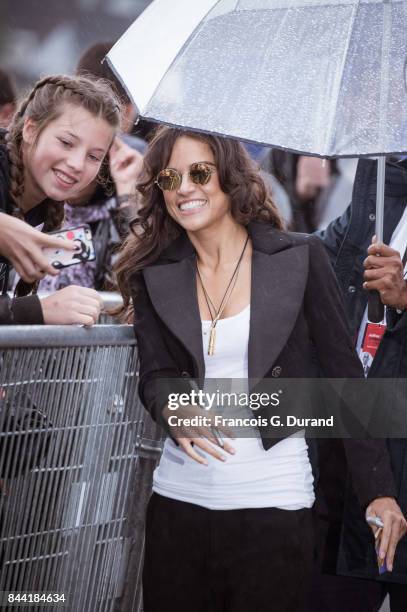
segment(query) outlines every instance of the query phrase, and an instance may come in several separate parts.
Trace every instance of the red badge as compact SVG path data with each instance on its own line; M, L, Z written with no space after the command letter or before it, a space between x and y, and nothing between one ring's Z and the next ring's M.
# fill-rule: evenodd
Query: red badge
M363 353L369 353L373 359L374 358L381 341L386 329L386 325L378 323L373 323L369 322L366 326L361 349Z
M359 355L360 359L361 359L365 375L366 376L368 375L371 365L386 329L386 325L384 324L368 322L365 328L362 344Z

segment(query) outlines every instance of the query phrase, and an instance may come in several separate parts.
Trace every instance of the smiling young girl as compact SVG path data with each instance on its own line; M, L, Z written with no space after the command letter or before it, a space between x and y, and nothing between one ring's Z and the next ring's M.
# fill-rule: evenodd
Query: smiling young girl
M121 113L120 104L108 85L100 81L94 81L84 77L50 76L38 81L28 96L20 105L7 132L2 133L0 139L0 211L23 219L33 226L42 225L43 232L53 232L61 226L64 216L63 202L75 197L87 187L97 176L101 177L104 171L104 161L120 125ZM0 291L4 292L0 300L0 323L91 324L95 322L100 311L101 302L96 292L86 288L70 286L40 301L36 295L25 297L35 289L35 283L19 282L16 289L17 298L9 300L6 295L9 267L9 261L0 258ZM44 271L38 268L34 273L37 279L44 275Z

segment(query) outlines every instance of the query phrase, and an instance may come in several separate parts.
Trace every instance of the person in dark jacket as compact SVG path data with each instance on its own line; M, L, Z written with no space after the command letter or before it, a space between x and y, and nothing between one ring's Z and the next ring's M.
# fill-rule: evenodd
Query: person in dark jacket
M103 162L111 146L116 132L120 126L120 104L107 84L92 81L83 77L69 77L57 75L47 77L39 81L20 105L7 131L1 134L0 149L0 212L19 217L35 227L43 224L42 231L51 232L60 228L64 215L63 202L83 191L104 168ZM36 295L27 295L35 289L34 283L27 283L21 279L16 286L17 299L9 300L7 296L9 269L9 262L4 260L0 264L0 323L94 324L100 311L101 301L97 293L88 288L70 287L45 298L40 302Z
M405 281L402 260L407 248L407 222L406 215L407 193L407 160L387 162L386 169L384 227L384 243L391 246L372 245L372 237L375 232L375 214L377 161L361 159L358 166L351 204L342 216L334 221L320 234L343 293L348 322L362 361L371 363L366 374L370 377L387 378L407 377L407 286ZM349 494L345 503L337 577L321 576L317 577L309 611L334 612L350 611L371 612L377 611L388 592L392 612L405 612L407 608L407 541L404 537L398 544L393 571L379 576L370 531ZM407 441L403 439L388 439L387 443L397 490L396 497L403 513L407 514ZM377 289L386 308L386 319L378 327L381 337L380 343L368 343L369 323L366 319L367 290Z
M262 429L248 439L219 442L210 427L191 424L182 431L171 426L169 400L171 394L201 388L212 378L244 379L249 387L254 379L272 378L364 377L349 335L336 282L319 238L282 232L280 219L260 177L239 142L165 127L158 130L146 154L139 189L144 198L134 233L127 240L116 269L126 308L132 300L140 360L139 395L154 419L170 431L159 466L154 475L154 490L147 513L145 560L143 583L145 612L160 612L169 600L178 612L224 610L229 612L303 609L313 550L311 510L315 498L310 466L316 467L311 443L303 437L269 438ZM382 442L347 440L343 445L362 508L369 504L374 512L395 512L391 538L394 545L406 525L395 505L386 448ZM261 413L270 417L270 406Z

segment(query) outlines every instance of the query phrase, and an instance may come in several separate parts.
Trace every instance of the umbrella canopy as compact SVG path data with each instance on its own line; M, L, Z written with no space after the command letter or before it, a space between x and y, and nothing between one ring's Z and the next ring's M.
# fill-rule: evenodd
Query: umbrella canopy
M326 157L372 155L407 151L407 0L193 0L155 0L123 35L109 53L108 59L136 105L143 118L270 145L294 151Z

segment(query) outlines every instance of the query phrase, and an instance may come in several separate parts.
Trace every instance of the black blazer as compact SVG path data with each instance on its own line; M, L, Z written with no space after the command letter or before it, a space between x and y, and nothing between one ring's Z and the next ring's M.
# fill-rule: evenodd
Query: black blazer
M249 379L277 378L311 378L321 376L332 378L363 377L363 371L348 330L340 291L322 242L314 236L282 232L265 223L253 222L248 227L253 247L251 287L251 306L248 363ZM168 400L168 393L190 391L189 379L194 378L199 386L203 386L205 372L201 325L196 289L196 253L186 234L182 234L161 255L154 265L148 266L134 278L134 294L135 332L138 343L140 362L139 394L142 401L154 420L167 427L160 414ZM334 454L338 464L343 465L345 454L350 464L360 503L365 506L375 497L394 494L392 475L385 446L382 441L363 441L348 440L338 444ZM263 445L266 450L279 440L263 437ZM323 444L323 452L332 459L332 440L329 445ZM316 459L314 449L310 448L310 458L316 475Z

